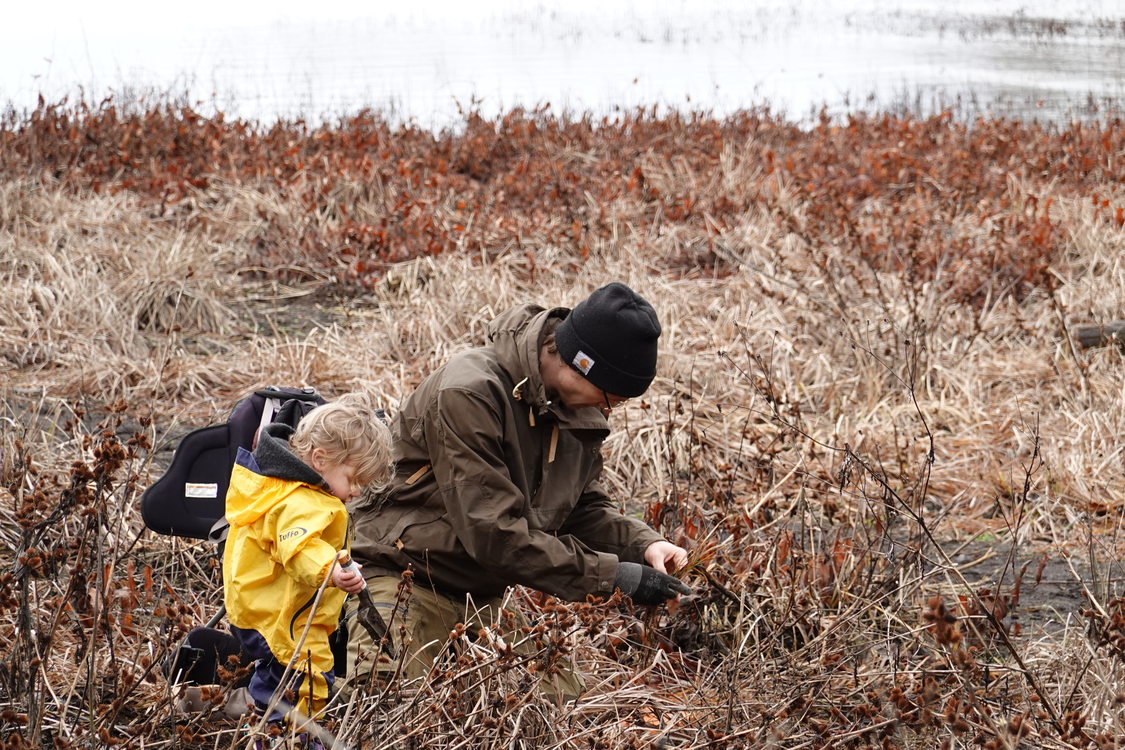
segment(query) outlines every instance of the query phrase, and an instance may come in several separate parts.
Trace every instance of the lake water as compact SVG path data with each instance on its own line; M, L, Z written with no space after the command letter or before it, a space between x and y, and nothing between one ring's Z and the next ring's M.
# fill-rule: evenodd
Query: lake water
M455 125L468 107L492 116L517 105L602 115L637 106L705 110L719 115L762 105L804 122L823 106L833 115L856 110L908 109L923 115L949 106L964 117L990 112L1058 121L1102 116L1108 106L1125 100L1125 0L863 0L763 2L720 0L624 2L579 0L530 3L499 0L417 2L409 6L351 0L316 3L199 0L177 5L132 1L94 3L43 3L6 9L0 33L0 103L22 110L33 107L40 93L49 101L154 92L181 95L204 111L223 110L229 115L267 122L277 118L332 118L367 107L431 128Z

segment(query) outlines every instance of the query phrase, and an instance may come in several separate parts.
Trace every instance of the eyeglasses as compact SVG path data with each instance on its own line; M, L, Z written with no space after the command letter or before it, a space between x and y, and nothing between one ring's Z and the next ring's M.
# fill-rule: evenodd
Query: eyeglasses
M605 405L603 408L603 412L609 412L614 408L630 400L630 397L621 397L609 394L602 389L602 393Z

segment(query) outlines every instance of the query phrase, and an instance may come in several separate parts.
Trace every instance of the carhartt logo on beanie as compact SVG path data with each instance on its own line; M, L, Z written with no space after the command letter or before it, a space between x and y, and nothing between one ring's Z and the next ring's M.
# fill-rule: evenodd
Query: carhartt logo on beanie
M562 360L581 373L594 385L609 394L629 398L643 394L655 376L657 355L657 343L661 330L655 311L647 301L621 282L613 282L594 291L588 298L577 304L556 329L556 343Z

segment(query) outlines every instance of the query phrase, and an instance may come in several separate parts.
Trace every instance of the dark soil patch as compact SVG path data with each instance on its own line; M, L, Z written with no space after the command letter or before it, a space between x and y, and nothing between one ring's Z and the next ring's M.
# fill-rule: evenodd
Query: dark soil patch
M1056 635L1068 628L1081 627L1087 621L1081 612L1090 607L1090 596L1101 603L1122 593L1123 572L1121 561L1091 558L1087 550L1065 550L1055 546L1021 546L999 539L977 539L965 545L947 545L952 562L957 565L978 596L990 600L998 595L1008 610L1002 620L1010 630L1031 637Z

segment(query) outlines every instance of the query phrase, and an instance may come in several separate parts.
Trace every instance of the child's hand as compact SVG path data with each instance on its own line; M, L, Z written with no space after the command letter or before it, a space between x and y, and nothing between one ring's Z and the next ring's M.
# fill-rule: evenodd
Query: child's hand
M338 565L333 568L332 575L332 581L335 586L350 594L356 594L364 588L364 579L360 571L360 566L355 563L352 567L344 568Z

